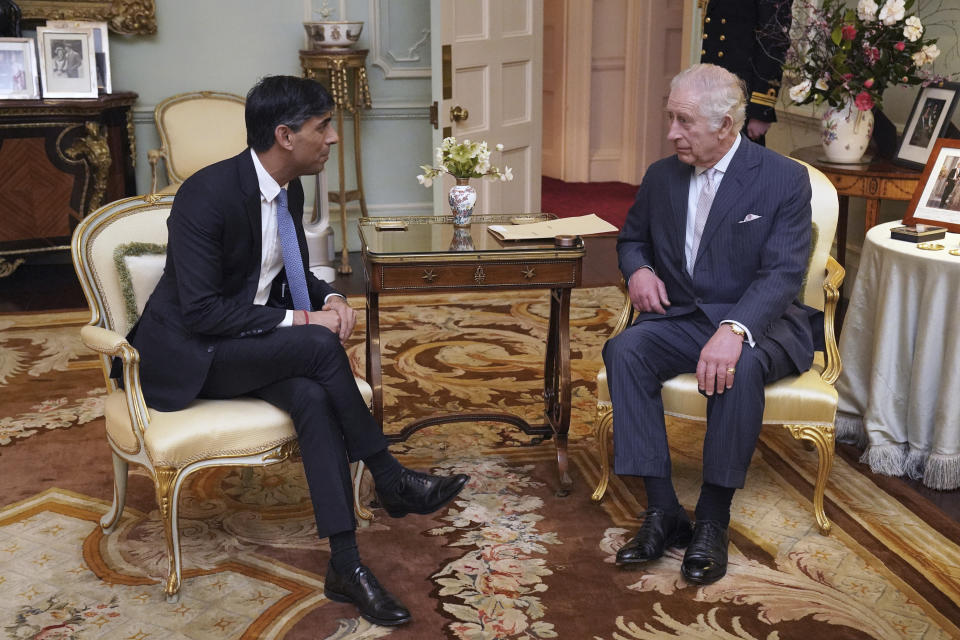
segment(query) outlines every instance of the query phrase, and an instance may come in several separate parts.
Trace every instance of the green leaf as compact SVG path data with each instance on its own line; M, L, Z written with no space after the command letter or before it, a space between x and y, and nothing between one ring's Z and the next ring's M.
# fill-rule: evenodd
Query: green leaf
M833 30L831 34L831 39L834 45L840 45L842 38L841 26L837 25Z

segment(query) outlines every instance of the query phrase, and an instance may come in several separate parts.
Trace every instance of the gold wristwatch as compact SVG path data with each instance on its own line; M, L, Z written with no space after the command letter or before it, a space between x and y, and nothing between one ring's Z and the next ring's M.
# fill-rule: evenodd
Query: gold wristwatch
M746 332L741 326L731 323L726 323L730 329L733 333L739 336L746 341Z

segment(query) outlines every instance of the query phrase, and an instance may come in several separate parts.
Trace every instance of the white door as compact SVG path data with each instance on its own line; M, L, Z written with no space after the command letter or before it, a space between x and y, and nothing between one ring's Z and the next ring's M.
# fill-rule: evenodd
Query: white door
M432 91L438 115L433 137L434 148L448 134L459 139L486 140L491 148L497 143L504 144L504 152L491 155L491 163L501 168L505 165L512 168L514 179L511 183L488 179L471 181L478 193L477 213L527 213L540 211L541 174L542 48L543 0L431 0L432 68ZM434 201L436 213L448 213L447 194L454 181L448 178L434 184ZM463 115L455 120L455 112Z

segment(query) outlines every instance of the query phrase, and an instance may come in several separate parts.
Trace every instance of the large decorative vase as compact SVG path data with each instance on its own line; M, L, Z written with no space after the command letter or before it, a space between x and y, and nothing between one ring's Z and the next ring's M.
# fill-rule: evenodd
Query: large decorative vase
M462 227L469 226L474 207L477 199L477 195L475 190L469 183L469 178L456 178L456 185L452 187L449 193L448 201L452 211L455 226Z
M859 110L851 98L840 107L830 107L823 113L821 140L825 158L829 162L848 164L861 162L862 157L865 153L873 131L874 117L870 110L864 111Z

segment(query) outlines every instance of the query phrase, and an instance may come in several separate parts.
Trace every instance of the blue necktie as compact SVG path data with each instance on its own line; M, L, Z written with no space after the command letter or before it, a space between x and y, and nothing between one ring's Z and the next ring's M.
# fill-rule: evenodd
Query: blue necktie
M294 223L288 208L287 189L281 189L277 198L277 211L278 233L281 244L284 266L288 283L295 309L300 310L312 311L302 259L297 239Z

